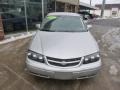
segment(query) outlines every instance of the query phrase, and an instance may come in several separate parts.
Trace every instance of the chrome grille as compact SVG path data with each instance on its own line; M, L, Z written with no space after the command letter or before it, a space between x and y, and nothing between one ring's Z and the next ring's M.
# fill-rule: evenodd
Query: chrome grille
M80 64L81 58L67 59L61 59L49 57L47 57L47 60L50 65L62 67L71 67L76 66Z

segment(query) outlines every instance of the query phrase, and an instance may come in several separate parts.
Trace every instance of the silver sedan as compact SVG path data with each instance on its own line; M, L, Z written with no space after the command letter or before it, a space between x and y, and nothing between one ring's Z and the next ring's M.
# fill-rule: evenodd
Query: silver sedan
M46 78L51 78L65 80L74 79L78 79L89 78L95 76L99 71L101 67L101 62L99 50L97 43L89 31L89 27L84 23L79 14L73 13L68 13L64 12L58 13L60 12L56 13L52 13L48 14L44 20L43 20L42 24L31 42L27 55L26 66L28 71L34 75Z

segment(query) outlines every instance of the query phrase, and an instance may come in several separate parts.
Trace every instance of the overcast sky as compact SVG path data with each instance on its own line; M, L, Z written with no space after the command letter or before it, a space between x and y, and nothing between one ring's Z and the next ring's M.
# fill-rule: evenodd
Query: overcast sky
M106 3L109 4L116 3L120 3L120 0L106 0ZM103 0L92 0L92 5L99 4L101 4ZM89 5L90 1L91 0L79 0L82 2L88 3Z

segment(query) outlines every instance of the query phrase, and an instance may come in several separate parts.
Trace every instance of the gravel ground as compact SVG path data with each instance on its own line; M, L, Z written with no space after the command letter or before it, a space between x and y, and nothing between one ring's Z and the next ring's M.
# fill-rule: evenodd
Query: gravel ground
M30 38L27 38L23 40L19 40L8 44L2 45L0 45L0 90L119 90L120 88L120 29L119 24L120 26L120 20L116 21L116 19L112 19L111 21L109 20L99 20L92 22L94 21L90 22L93 24L93 28L90 30L93 35L96 39L100 47L103 65L101 71L95 78L82 80L78 80L62 81L50 79L46 79L38 77L33 76L28 74L24 69L25 69L25 59L26 51L30 41Z

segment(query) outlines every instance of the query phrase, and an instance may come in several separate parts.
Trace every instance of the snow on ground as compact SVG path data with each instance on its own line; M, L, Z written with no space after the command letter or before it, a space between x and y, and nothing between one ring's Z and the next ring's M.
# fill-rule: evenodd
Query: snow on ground
M15 41L21 39L33 36L35 33L36 32L27 32L29 33L24 33L12 34L5 36L8 38L4 39L6 40L0 41L0 45L3 44L4 44Z
M116 50L116 49L120 49L120 28L115 28L111 30L110 30L102 36L102 40L103 42L107 42L107 43L109 47L108 49L112 52Z
M36 31L31 31L29 32L21 32L8 34L5 35L5 39L10 38L12 36L16 37L21 35L24 34L31 33L35 34Z
M109 73L112 75L116 76L118 74L118 70L116 66L114 65L113 64L110 68Z

